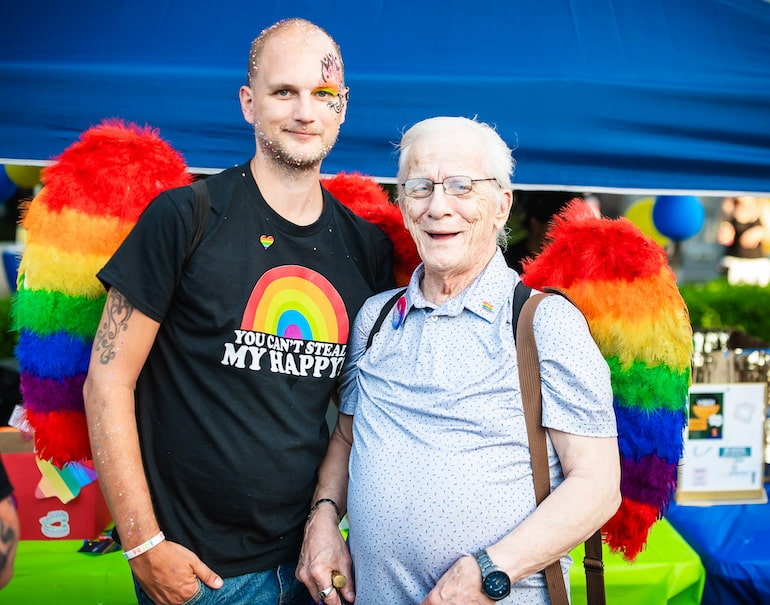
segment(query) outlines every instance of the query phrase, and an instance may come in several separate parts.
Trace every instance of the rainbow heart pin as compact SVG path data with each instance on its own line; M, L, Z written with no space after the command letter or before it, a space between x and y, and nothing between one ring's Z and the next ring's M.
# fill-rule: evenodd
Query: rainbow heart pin
M274 236L270 235L261 235L260 238L260 242L262 246L266 249L270 247L274 242Z

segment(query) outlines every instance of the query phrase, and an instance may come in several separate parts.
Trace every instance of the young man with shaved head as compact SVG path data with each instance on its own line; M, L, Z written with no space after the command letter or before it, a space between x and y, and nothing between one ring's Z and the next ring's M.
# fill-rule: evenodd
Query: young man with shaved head
M248 162L206 179L211 200L204 233L192 256L194 192L188 187L171 190L155 198L112 259L98 274L108 292L84 390L89 433L100 481L133 574L140 604L222 603L281 604L309 603L314 599L293 575L319 466L329 441L325 416L346 353L348 326L367 296L393 285L390 242L382 231L349 212L319 184L321 162L333 146L346 115L348 94L339 47L324 29L302 19L290 19L267 28L251 45L247 82L238 93L243 116L255 131L256 152ZM333 505L326 501L314 504L316 509Z

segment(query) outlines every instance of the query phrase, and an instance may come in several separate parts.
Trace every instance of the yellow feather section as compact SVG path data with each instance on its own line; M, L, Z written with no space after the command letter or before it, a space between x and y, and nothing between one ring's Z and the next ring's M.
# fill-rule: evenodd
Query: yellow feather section
M22 223L27 231L26 242L45 246L49 246L89 255L112 255L134 225L132 223L123 222L116 218L90 215L78 210L66 209L59 212L52 211L41 196L45 190L44 188L28 207Z
M623 369L627 369L635 360L646 363L650 367L664 364L673 370L682 371L691 365L691 341L692 335L690 327L682 325L681 315L675 312L653 320L640 318L632 327L624 326L620 323L607 318L597 318L589 322L594 339L605 357L617 357Z
M105 265L111 255L84 254L65 251L52 246L44 246L27 241L18 271L22 280L19 287L24 289L57 291L72 296L96 297L105 294L105 289L96 277L96 273Z
M681 371L691 364L692 331L687 308L679 292L669 268L664 266L659 275L630 281L619 280L582 282L574 284L566 292L585 315L590 325L592 334L604 356L618 358L622 367L626 368L636 360L652 366L664 364L675 370Z

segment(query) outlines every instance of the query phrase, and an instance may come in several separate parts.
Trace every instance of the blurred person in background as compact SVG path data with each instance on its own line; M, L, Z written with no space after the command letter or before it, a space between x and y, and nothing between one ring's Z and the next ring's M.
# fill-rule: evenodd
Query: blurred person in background
M770 244L770 199L751 196L725 197L722 206L722 216L717 232L717 242L725 247L724 256L721 262L721 267L727 274L728 282L732 285L744 284L766 286L770 283L770 258L768 258L766 247Z

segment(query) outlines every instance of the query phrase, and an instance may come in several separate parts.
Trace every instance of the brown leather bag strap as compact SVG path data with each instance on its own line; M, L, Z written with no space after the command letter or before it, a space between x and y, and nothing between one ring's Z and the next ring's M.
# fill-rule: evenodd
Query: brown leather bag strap
M516 345L520 382L529 447L536 501L538 505L550 494L550 473L548 464L546 432L542 424L542 399L539 362L533 326L533 321L536 307L548 294L536 294L528 299L521 308L517 323ZM587 601L589 605L605 605L605 597L601 541L601 535L598 530L585 544L586 554L584 561L587 586ZM551 605L568 605L569 600L559 560L544 569Z
M587 539L584 546L585 550L585 555L583 563L586 579L587 601L588 605L606 605L606 600L604 576L604 566L602 558L602 542L601 531L597 530L592 536Z
M518 321L516 345L520 384L532 467L536 501L538 506L551 492L545 432L542 422L542 400L539 361L533 329L533 319L537 305L549 294L536 294L528 299L523 306Z
M538 506L551 492L545 431L540 420L542 416L542 406L539 362L533 328L533 319L537 304L549 294L536 294L528 299L523 305L518 321L516 344L520 382L529 447L536 501ZM550 598L552 605L568 605L569 601L559 560L555 561L544 570Z

